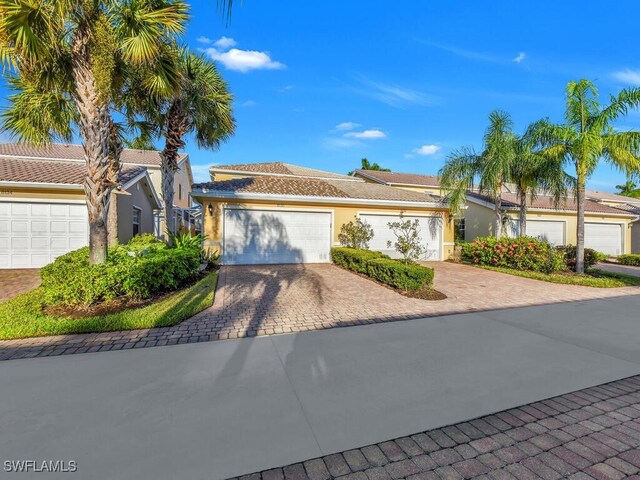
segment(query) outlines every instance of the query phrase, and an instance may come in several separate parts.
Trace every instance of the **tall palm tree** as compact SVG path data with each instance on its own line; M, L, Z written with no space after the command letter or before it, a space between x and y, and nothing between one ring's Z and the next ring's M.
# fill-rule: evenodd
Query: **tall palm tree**
M164 210L164 217L162 221L162 233L168 238L175 230L173 210L174 186L174 177L178 167L179 152L185 145L185 136L193 134L199 148L216 149L235 132L235 122L232 110L233 97L228 88L227 84L217 70L214 63L183 48L176 51L180 82L170 94L152 98L130 109L129 116L133 118L142 116L143 120L138 123L141 134L139 138L142 144L149 143L154 136L163 136L164 146L161 152L162 163L161 168L162 198Z
M636 88L623 89L617 96L611 96L609 105L603 106L598 102L598 92L593 83L586 79L568 82L566 92L565 123L555 124L548 119L540 120L531 126L529 135L536 140L543 156L561 162L566 166L572 164L576 174L575 192L577 205L577 247L576 272L584 273L584 247L585 195L586 181L590 177L601 159L630 175L640 170L640 131L618 132L611 126L616 120L625 115L630 108L637 108L640 104L640 89Z
M110 193L115 186L109 171L113 156L110 152L111 110L118 97L123 73L127 67L153 66L147 87L150 92L171 89L175 76L171 64L160 60L165 49L184 30L188 9L185 3L175 0L92 0L0 0L0 60L9 68L11 85L16 93L10 97L10 106L4 113L4 127L23 141L39 144L47 143L57 138L71 140L74 124L78 128L84 151L87 168L84 186L89 222L90 263L106 262L108 237L107 220Z
M516 155L517 138L512 129L512 121L508 113L496 110L489 114L489 124L483 139L484 149L481 154L476 153L473 148L467 147L457 150L449 155L445 164L439 173L443 190L448 191L447 199L454 213L458 213L466 201L466 192L474 187L475 178L479 179L478 187L480 192L492 198L495 212L494 235L498 238L502 236L503 230L502 193L504 184L508 182L511 176L511 171Z

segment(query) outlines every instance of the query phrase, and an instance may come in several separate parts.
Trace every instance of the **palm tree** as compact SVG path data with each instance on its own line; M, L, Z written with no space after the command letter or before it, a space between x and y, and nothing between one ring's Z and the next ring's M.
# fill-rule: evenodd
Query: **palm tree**
M493 199L495 215L494 235L499 238L502 234L503 229L502 194L504 184L510 180L512 168L516 154L517 137L512 131L512 121L508 113L496 110L489 114L489 125L484 136L484 151L479 155L470 146L455 151L449 155L445 164L439 173L443 190L448 191L446 198L453 212L458 214L465 202L467 191L473 189L475 178L479 179L478 187L480 192Z
M179 77L180 81L171 94L153 98L131 109L129 116L134 117L141 115L145 119L137 124L141 133L139 140L142 145L149 144L153 136L163 136L165 141L161 156L162 160L161 169L162 197L164 209L164 217L162 221L162 233L168 238L175 231L173 209L174 187L174 177L178 167L179 152L185 145L185 137L193 133L199 147L212 149L217 148L235 132L235 122L232 111L233 96L229 91L227 84L217 70L214 63L185 49L176 50Z
M628 178L624 184L620 185L616 185L615 189L618 189L618 194L624 196L632 196L637 189L638 188L636 184L629 178Z
M20 0L0 0L0 58L11 73L10 83L16 93L10 97L10 105L3 115L5 128L23 141L44 145L58 138L70 140L73 132L72 125L76 125L82 141L87 168L84 186L89 222L90 263L106 262L108 237L107 220L110 193L114 187L112 166L113 156L110 152L111 110L118 95L127 68L149 67L147 89L151 92L171 89L175 76L170 62L161 61L165 50L184 29L188 8L184 2L171 0L130 0L119 2L111 0L42 0L35 2Z
M391 169L383 168L378 164L376 162L372 163L366 158L362 158L361 161L361 169L366 170L378 171L387 172L391 172ZM352 176L355 172L356 171L351 171L346 174Z
M531 126L529 134L542 149L541 154L547 158L575 167L576 177L575 191L577 206L577 245L576 272L584 273L584 248L585 194L586 182L602 159L629 175L640 170L640 160L638 156L640 145L640 132L636 131L618 132L611 126L616 120L625 115L630 108L637 108L640 104L640 89L636 88L623 89L617 96L611 96L609 105L603 106L598 102L598 92L593 83L585 79L574 81L568 83L566 90L565 122L561 124L552 124L549 119L540 120Z

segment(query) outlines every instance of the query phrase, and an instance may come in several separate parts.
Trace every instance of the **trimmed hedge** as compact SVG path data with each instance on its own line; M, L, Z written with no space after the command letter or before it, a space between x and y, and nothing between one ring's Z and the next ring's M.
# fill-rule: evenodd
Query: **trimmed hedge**
M505 237L498 239L494 237L477 238L474 242L461 244L461 260L472 264L548 273L552 273L557 271L566 270L565 256L546 242L530 237L509 238Z
M113 300L119 297L128 297L135 300L145 299L157 294L178 289L197 276L201 257L200 249L190 248L168 248L163 242L151 241L146 242L136 239L131 246L118 246L109 250L109 259L105 264L89 265L89 248L85 247L57 258L54 262L41 269L44 302L51 305L88 305L103 301Z
M576 269L576 257L577 247L572 245L567 245L565 246L559 246L555 247L557 251L561 252L564 255L567 266L570 270L575 271ZM584 268L588 269L594 266L597 262L601 260L602 254L590 248L584 248Z
M624 255L619 255L617 258L618 263L622 264L623 265L636 266L640 266L640 254L626 254Z
M432 284L434 277L433 269L416 264L406 264L381 253L367 250L361 250L344 247L336 247L331 249L331 258L334 263L348 269L368 276L382 283L404 291L414 291L427 287Z

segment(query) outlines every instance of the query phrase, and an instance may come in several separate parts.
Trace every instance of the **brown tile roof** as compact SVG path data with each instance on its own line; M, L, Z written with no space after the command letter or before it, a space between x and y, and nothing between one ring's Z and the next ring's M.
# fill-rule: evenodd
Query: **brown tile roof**
M640 204L636 203L637 204L624 204L616 205L615 209L619 209L632 214L635 215L639 215L640 217Z
M384 183L391 184L401 184L421 186L440 186L440 180L439 176L418 174L393 172L385 172L374 170L355 169L355 174L360 173Z
M211 171L223 170L262 174L267 174L316 178L324 178L350 180L356 180L350 176L321 170L309 168L281 162L265 162L263 163L224 165L211 167Z
M592 199L624 203L640 204L640 198L628 197L616 194L606 192L602 192L594 190L586 190L586 194L587 198L592 198Z
M82 185L86 171L86 167L84 163L78 162L45 160L39 159L35 160L31 160L20 158L0 158L0 182L15 182ZM126 183L145 170L145 167L137 166L125 165L122 169L120 176L120 182Z
M362 182L350 182L339 180L319 179L264 175L260 176L199 184L194 185L194 195L197 196L197 191L205 189L212 192L230 192L283 195L371 200L413 202L420 203L441 201L439 197L403 190L388 186Z
M553 211L577 211L577 205L574 197L570 197L561 201L557 208L552 196L538 195L532 202L530 198L527 198L527 208L538 209ZM621 209L606 205L586 198L585 203L585 211L591 213L612 214L623 215L628 212L622 211ZM515 209L519 208L519 200L516 194L508 193L502 193L503 208L510 209ZM493 204L493 199L485 195L473 192L467 192L467 197L473 197Z
M44 146L37 146L24 143L0 143L0 156L23 157L31 158L31 157L52 159L69 160L84 160L84 153L81 145L69 144L52 144ZM152 150L144 150L124 149L121 155L121 161L125 164L135 164L159 166L161 163L160 152ZM185 153L180 153L180 161L188 155Z

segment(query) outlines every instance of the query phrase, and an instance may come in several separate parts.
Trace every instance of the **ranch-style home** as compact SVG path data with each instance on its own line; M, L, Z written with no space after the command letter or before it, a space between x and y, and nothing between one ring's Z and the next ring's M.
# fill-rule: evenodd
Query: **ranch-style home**
M450 257L454 244L453 222L447 207L438 196L367 182L363 179L279 162L218 166L210 168L212 181L194 185L192 194L195 201L202 205L203 217L203 232L206 236L205 244L209 249L219 252L225 264L262 264L330 262L330 247L339 244L338 236L342 226L357 217L367 221L373 227L374 235L369 248L395 256L395 251L386 244L396 239L387 224L398 219L401 211L406 218L419 220L422 238L427 249L423 259L442 260Z
M632 230L638 218L632 213L588 198L585 202L585 247L614 256L632 252ZM538 195L534 200L528 199L526 225L527 235L545 240L554 245L575 245L577 241L576 230L577 223L575 198L570 197L563 201L556 207L552 196ZM493 234L495 213L493 200L478 193L468 192L466 208L464 212L465 224L465 240L472 241L476 238ZM519 202L516 193L502 193L502 207L506 220L506 235L517 236L519 231Z
M88 231L87 212L82 184L86 170L82 147L78 145L54 144L42 147L18 143L0 144L0 269L23 268L39 268L49 263L58 256L88 244ZM158 220L162 210L160 180L160 157L158 151L148 151L125 149L120 156L123 166L120 177L121 190L118 199L118 240L124 243L137 233L158 233ZM175 192L175 204L181 220L186 211L190 216L192 175L188 156L184 153L180 160L180 170L176 173Z

